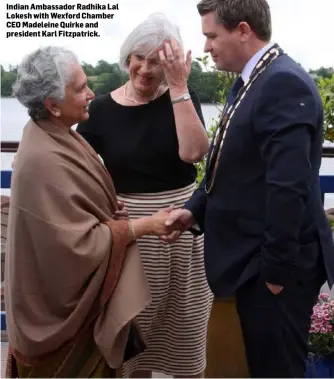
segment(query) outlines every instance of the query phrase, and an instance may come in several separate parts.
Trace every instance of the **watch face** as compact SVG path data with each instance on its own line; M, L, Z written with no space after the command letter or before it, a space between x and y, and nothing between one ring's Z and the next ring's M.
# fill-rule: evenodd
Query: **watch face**
M189 93L188 93L184 95L184 99L186 100L189 100L191 97Z

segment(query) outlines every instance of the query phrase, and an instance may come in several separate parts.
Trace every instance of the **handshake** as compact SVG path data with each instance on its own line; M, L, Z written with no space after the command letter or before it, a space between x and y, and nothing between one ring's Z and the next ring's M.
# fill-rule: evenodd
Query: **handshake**
M192 214L189 210L185 209L173 209L173 206L172 206L165 209L161 210L150 216L153 221L155 226L155 230L154 234L159 236L161 240L167 243L171 243L175 242L180 235L185 231L195 224L195 220Z
M167 243L174 243L182 233L195 224L195 220L191 212L185 209L174 209L173 205L170 207L160 210L150 216L144 217L137 219L131 220L131 224L136 238L139 238L145 235L152 234L160 237L161 240ZM115 220L120 219L128 219L128 213L124 206L124 203L119 201L117 210L113 217Z

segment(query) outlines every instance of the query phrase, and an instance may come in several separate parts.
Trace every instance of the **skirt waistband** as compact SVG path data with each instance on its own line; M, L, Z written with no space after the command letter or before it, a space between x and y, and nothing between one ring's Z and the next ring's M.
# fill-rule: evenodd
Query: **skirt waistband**
M143 202L144 203L150 202L161 203L176 201L185 200L189 198L196 189L196 183L193 183L185 187L177 189L153 193L126 193L128 194L121 193L117 194L119 199L123 199L129 202L133 201L137 203Z

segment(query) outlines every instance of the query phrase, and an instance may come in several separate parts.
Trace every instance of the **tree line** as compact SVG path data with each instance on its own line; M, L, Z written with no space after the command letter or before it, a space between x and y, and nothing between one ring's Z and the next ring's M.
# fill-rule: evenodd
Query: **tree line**
M221 101L234 79L235 75L223 72L219 72L212 67L208 67L208 56L202 58L198 58L193 61L189 77L188 84L196 91L199 98L202 103L217 103ZM114 90L124 84L128 81L128 74L121 69L117 63L109 63L105 60L101 60L94 66L85 62L82 65L88 80L88 85L97 96L102 95ZM10 66L7 71L1 66L1 96L5 97L12 96L12 86L16 79L17 73L17 66ZM331 78L334 73L334 67L322 67L318 69L309 71L310 75L316 80L320 78Z

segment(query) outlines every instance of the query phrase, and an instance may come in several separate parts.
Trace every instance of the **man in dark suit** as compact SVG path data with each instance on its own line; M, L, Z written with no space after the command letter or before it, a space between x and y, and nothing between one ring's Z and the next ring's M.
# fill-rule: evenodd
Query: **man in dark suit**
M195 227L205 234L205 262L208 280L212 290L217 297L228 297L235 294L251 377L304 377L307 342L312 311L320 289L325 280L332 286L334 278L334 250L331 232L322 206L319 182L323 137L323 110L317 88L310 76L275 44L271 43L271 19L269 6L265 0L203 0L197 5L201 16L203 33L206 37L205 52L210 53L218 69L235 72L240 74L228 99L228 105L208 157L206 176L200 187L182 209L173 210L167 225L181 225L183 230ZM176 232L165 238L169 243L177 236Z

